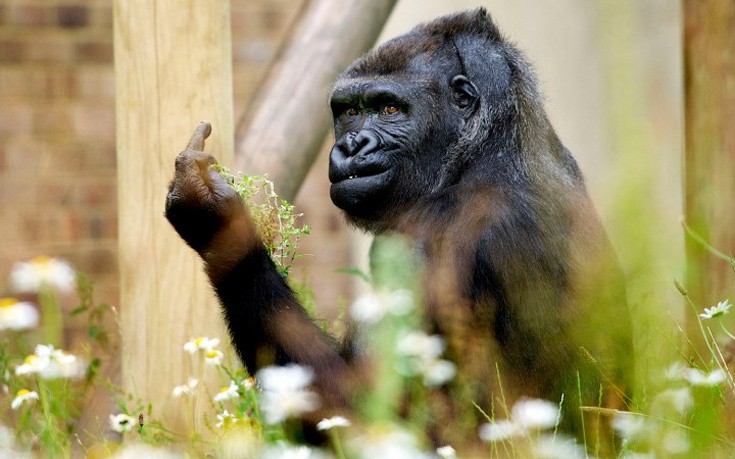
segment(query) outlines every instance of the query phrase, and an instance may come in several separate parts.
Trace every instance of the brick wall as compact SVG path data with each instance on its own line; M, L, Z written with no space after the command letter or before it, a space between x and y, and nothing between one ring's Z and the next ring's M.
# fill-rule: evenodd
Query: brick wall
M116 239L114 104L114 88L112 54L112 11L110 1L62 2L16 0L0 2L0 211L3 221L0 243L0 283L3 287L12 262L41 254L62 256L94 276L104 296L111 300L116 299Z
M117 276L115 134L112 9L110 0L0 0L0 217L0 293L7 290L7 275L13 263L41 254L64 257L91 276L97 287L98 299L118 304ZM253 90L302 7L302 2L290 0L232 0L234 96L236 117L242 112ZM318 201L301 205L314 210L307 220L317 229L304 248L314 254L320 239L333 240L344 232L339 216L331 207L325 187L326 166L322 165L308 181L309 192L303 195L322 196ZM306 258L300 276L335 284L316 287L329 303L346 292L345 283L328 268L325 275L317 274L320 265L318 259ZM337 266L344 266L348 255L341 251L336 256Z

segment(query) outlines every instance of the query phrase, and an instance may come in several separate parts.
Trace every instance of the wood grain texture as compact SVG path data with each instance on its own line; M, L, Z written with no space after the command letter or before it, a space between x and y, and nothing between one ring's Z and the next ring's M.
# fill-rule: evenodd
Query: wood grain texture
M266 174L276 183L278 195L292 202L323 143L332 121L328 101L331 88L337 76L373 45L396 2L392 0L312 0L308 5L303 18L276 62L266 75L264 83L243 119L238 123L236 149L236 169L248 174Z
M201 260L178 236L164 217L164 203L168 185L174 173L174 158L182 150L200 120L207 119L215 126L206 149L227 165L232 163L233 139L230 16L230 3L226 0L197 1L191 0L115 0L114 5L114 23L118 174L120 292L123 341L122 366L123 385L129 391L154 405L154 416L162 418L177 430L186 431L192 428L190 421L182 418L180 401L171 398L171 390L202 370L193 364L182 348L185 342L196 336L218 337L228 342L218 305L203 273ZM207 400L201 400L194 414L207 405ZM214 376L215 371L204 369L204 373Z
M685 218L689 227L721 252L732 257L735 252L735 140L735 2L714 0L687 0L683 2L684 20L685 137ZM711 254L698 242L688 237L686 241L687 263L687 288L696 305L702 308L712 306L732 294L733 271L726 261ZM700 351L703 347L699 327L695 316L688 325L689 338L699 339Z

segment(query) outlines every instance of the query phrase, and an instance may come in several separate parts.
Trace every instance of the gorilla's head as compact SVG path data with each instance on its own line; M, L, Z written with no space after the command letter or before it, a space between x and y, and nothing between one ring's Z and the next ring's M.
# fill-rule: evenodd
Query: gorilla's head
M333 89L331 100L336 142L331 152L329 171L332 201L357 225L375 232L391 229L402 213L411 208L421 199L457 182L463 176L471 175L472 166L492 143L507 144L502 127L511 119L516 106L513 85L513 48L505 43L484 9L442 17L429 23L418 26L408 33L389 41L358 60L340 76Z

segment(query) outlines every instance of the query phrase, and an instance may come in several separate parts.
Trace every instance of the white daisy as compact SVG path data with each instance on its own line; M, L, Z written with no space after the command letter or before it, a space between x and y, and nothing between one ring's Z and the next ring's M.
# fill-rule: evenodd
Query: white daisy
M260 459L322 459L327 457L321 451L305 446L294 446L283 444L272 446L264 450L258 457Z
M388 294L369 293L358 298L350 307L350 315L357 322L368 325L377 323L387 314L398 316L403 316L410 312L414 307L414 299L413 294L410 290L400 289Z
M589 458L583 446L579 445L572 439L563 437L559 435L555 436L543 435L538 440L533 446L534 458L539 459L585 459Z
M365 324L374 324L381 320L387 309L383 299L373 293L358 297L350 307L350 315L357 322Z
M397 341L397 350L399 354L409 356L416 357L422 360L428 361L439 357L443 352L445 348L445 342L440 336L436 335L430 336L423 332L419 331L415 331L406 334Z
M516 402L511 411L511 417L507 420L500 420L492 421L481 426L479 433L479 437L484 441L490 442L504 440L516 436L528 434L531 431L536 431L548 429L557 426L561 417L557 405L545 400L537 399L523 398Z
M255 388L256 387L255 380L253 377L248 377L247 379L243 381L243 388L246 390L251 390Z
M14 298L0 298L0 331L5 329L16 330L21 330L33 328L37 326L39 321L39 314L36 308L29 302L19 301Z
M230 381L229 386L222 387L218 393L214 397L214 402L221 402L232 399L239 398L238 386L234 381Z
M205 350L204 355L205 363L209 365L217 366L221 365L223 357L223 353L217 349L212 348Z
M518 423L524 430L533 429L545 430L554 427L559 424L560 418L559 409L557 405L545 400L524 398L515 403L512 409L511 416L512 420Z
M647 429L648 425L645 417L632 412L620 411L615 414L612 420L611 425L616 432L623 438L627 440L633 439L643 434Z
M224 410L216 416L218 421L216 424L216 428L225 428L229 427L233 424L238 422L238 418L229 413L228 410Z
M34 293L39 291L42 286L50 286L62 292L70 292L74 287L76 274L74 270L68 262L59 259L43 256L39 256L34 258L28 262L20 262L15 264L12 269L10 276L10 283L13 290L20 293Z
M715 369L709 373L706 373L701 370L694 368L687 368L683 374L683 378L691 384L697 386L715 386L725 381L728 375L720 368Z
M11 408L14 410L18 409L23 403L30 402L34 400L38 400L39 396L37 392L26 389L20 389L16 394L16 396L11 403Z
M481 426L480 427L478 435L480 439L486 442L494 442L508 439L525 433L521 427L516 423L509 420L499 420L486 423Z
M188 384L177 386L173 389L172 394L173 397L178 398L184 395L191 395L193 391L197 386L199 382L196 378L190 378L187 383Z
M431 362L423 368L422 372L424 385L429 388L442 386L454 378L456 371L456 367L453 362L443 359L438 359Z
M80 378L84 375L87 366L85 362L73 355L57 349L50 345L37 345L34 352L25 358L23 363L16 368L16 375L38 374L42 379L54 379L59 378L76 379Z
M686 453L691 447L687 432L681 429L674 429L667 432L663 437L660 443L669 454L676 455L680 455Z
M260 407L268 424L275 424L289 418L296 417L304 413L315 410L319 405L317 393L307 390L313 379L313 372L310 368L294 364L290 364L286 366L272 366L261 369L256 376L262 388Z
M317 423L316 428L321 431L325 430L329 430L335 427L347 427L351 425L351 422L347 419L341 416L334 416L332 417L323 419Z
M682 362L678 362L678 361L673 363L666 369L664 374L666 379L674 381L682 379L684 373L688 368Z
M45 368L49 365L50 361L48 358L42 358L35 354L29 354L24 360L22 364L16 367L15 372L18 376L22 375L35 374L39 373Z
M348 445L353 454L349 456L359 459L373 459L377 458L390 459L398 458L427 459L431 458L432 456L422 451L416 438L410 433L402 429L392 425L380 424L375 424L364 434L353 438L349 441Z
M679 414L683 414L690 408L691 408L694 402L691 390L688 386L675 389L668 389L663 391L656 395L654 401L662 402L674 408Z
M220 340L216 338L211 339L207 337L199 337L191 340L184 344L183 349L192 355L198 351L205 351L210 349L215 348L220 344Z
M130 432L133 428L136 422L134 418L128 415L121 413L109 416L111 428L115 431L121 433Z
M421 331L413 331L405 335L398 340L397 347L398 354L408 357L407 367L400 367L408 376L423 375L424 383L427 387L437 387L443 385L455 376L456 368L452 362L439 358L445 348L445 341L438 335L428 335Z
M414 295L413 292L407 289L399 289L390 293L388 297L388 310L392 315L401 316L406 315L414 309L415 305Z
M443 446L436 449L436 452L439 458L444 459L457 459L456 451L455 450L452 446L446 445L447 446Z
M719 317L727 314L732 306L726 298L725 300L720 302L715 306L709 308L705 308L704 313L700 313L699 317L703 319L709 319Z

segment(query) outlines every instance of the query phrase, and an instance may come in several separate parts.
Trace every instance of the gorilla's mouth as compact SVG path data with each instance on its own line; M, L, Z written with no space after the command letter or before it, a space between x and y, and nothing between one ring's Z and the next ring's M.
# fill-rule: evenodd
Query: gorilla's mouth
M359 209L366 211L376 205L383 203L381 198L390 188L394 174L393 169L382 169L379 171L360 171L360 173L354 173L348 174L339 180L334 176L330 190L330 195L335 205L351 214L358 215L362 213Z
M388 183L392 173L390 169L383 169L378 171L362 171L359 173L348 174L339 178L335 177L332 181L332 186L342 186L350 188L375 187L377 190Z
M341 182L357 180L377 176L384 174L390 170L390 166L379 163L364 163L356 165L354 161L346 161L340 165L334 164L330 167L329 178L333 185Z

